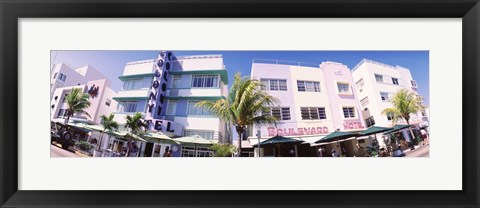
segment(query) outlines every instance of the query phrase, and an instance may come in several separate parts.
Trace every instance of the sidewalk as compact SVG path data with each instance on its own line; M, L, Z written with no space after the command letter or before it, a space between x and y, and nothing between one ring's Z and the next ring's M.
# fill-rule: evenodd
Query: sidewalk
M410 149L410 148L403 151L405 154L411 151L413 151L423 147L427 145L423 145L419 144L420 145L415 145L415 149L413 150Z

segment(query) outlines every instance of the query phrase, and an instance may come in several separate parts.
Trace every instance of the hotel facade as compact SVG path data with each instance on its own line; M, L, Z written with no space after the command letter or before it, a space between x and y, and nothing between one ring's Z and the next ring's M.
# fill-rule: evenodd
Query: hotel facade
M261 141L277 135L303 140L305 144L299 146L297 151L308 152L315 154L316 149L310 147L315 146L314 142L335 131L356 131L365 129L364 121L359 108L351 74L349 68L341 63L329 62L324 62L318 65L265 60L253 61L251 73L251 78L261 80L264 90L279 100L278 106L272 107L268 113L279 120L276 125L269 125L263 126L255 125L251 127L248 133L249 137L242 141L242 147L251 156L255 150L252 146L258 143L256 133L260 132ZM343 148L353 150L355 143L349 142L342 145L327 145L327 150ZM274 154L275 151L264 150L263 156Z
M227 96L228 92L227 86L228 82L227 72L221 55L205 55L176 57L171 51L163 51L154 59L130 62L125 65L123 75L119 77L123 82L123 87L113 99L118 102L115 119L123 126L126 122L125 116L140 112L148 124L148 131L159 131L173 138L197 135L214 142L225 139L226 127L225 122L203 108L194 106L200 101L207 100L214 101ZM195 147L187 145L178 145L159 142L155 143L148 142L144 145L137 141L140 148L139 156L159 156L170 150L173 156L191 156L192 152Z
M382 111L387 108L392 108L393 104L390 101L394 94L400 90L405 89L413 93L421 99L419 104L423 106L422 99L423 98L418 92L418 86L416 82L413 78L409 69L401 66L393 66L367 59L364 59L352 69L352 75L355 82L356 92L358 96L362 114L367 127L375 125L377 126L390 127L394 126L391 115L382 114ZM422 110L418 112L410 114L410 124L419 127L428 126L428 116L426 110ZM407 128L406 130L401 131L403 136L407 141L411 141L411 136ZM407 124L404 119L397 121L397 124ZM378 141L382 144L383 144L383 141Z
M75 88L81 89L80 91L89 95L90 107L85 110L90 116L76 114L70 118L70 121L75 122L82 122L92 124L100 124L100 116L107 115L116 111L117 102L112 98L117 95L110 87L110 81L101 73L91 66L86 66L75 69L63 63L52 66L51 82L51 121L57 121L63 123L66 116L67 103L66 98L71 91Z
M371 126L390 127L394 126L391 116L381 114L384 109L393 107L390 98L401 89L406 89L418 95L418 86L412 76L409 69L399 66L391 66L382 63L364 59L352 70L340 63L332 62L324 62L319 65L271 60L252 61L251 78L260 80L263 85L263 89L280 101L277 106L271 107L267 113L279 119L276 124L251 126L242 142L243 156L259 155L258 149L253 147L258 143L277 135L302 140L301 144L296 146L296 150L311 156L320 145L314 142L335 131L347 132L364 130ZM373 145L374 136L352 139L337 143L321 144L329 154L334 149L338 152L346 152L348 156L353 156L357 144L364 147ZM425 109L411 115L410 123L417 127L428 126L428 118ZM269 150L261 149L260 154L264 156L271 156L276 154L275 150ZM400 132L407 141L411 140L408 129L404 129ZM376 141L381 147L386 145L380 136ZM396 124L407 124L402 119Z

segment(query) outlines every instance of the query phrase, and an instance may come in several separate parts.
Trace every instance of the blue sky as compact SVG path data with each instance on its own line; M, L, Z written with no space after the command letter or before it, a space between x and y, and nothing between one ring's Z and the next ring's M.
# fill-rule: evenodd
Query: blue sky
M211 54L223 54L224 62L229 74L229 81L233 80L233 75L238 72L244 75L250 75L251 65L253 59L267 59L280 60L318 64L324 61L331 61L343 63L351 69L364 58L395 66L396 65L409 68L414 79L419 87L419 92L424 98L424 104L429 106L429 55L428 51L173 51L176 56L188 55ZM51 51L51 63L54 64L63 62L68 64L73 67L80 67L88 64L100 71L112 81L112 86L113 90L118 91L121 89L122 83L118 78L123 72L126 62L157 58L158 51Z

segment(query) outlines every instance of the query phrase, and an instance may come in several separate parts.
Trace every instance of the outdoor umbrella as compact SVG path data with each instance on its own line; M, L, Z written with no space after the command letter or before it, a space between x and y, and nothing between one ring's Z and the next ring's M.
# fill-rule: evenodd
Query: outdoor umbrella
M194 145L195 153L195 157L197 157L197 146L210 146L214 144L212 141L205 139L198 135L194 135L192 136L182 137L174 139L176 141L182 144L182 145L187 144Z
M182 143L182 144L185 143L199 145L212 145L215 143L209 140L205 139L198 135L194 135L192 136L182 137L174 139L174 141Z
M304 142L303 140L299 140L291 138L289 138L277 135L262 142L261 141L260 146L271 144L291 143L300 143ZM257 147L259 144L256 144L252 146L255 147Z
M390 134L398 131L409 127L409 125L404 125L398 124L400 125L396 125L392 128L393 129L385 132L383 133L385 134Z
M135 134L129 132L123 131L124 132L114 131L107 131L106 133L117 137L118 138L122 138L120 139L126 140L127 135L129 137L135 138L133 139L137 140L144 142L148 142L146 140Z
M359 136L365 136L369 135L376 134L392 130L393 128L384 127L372 126L367 129L359 133Z
M324 137L316 141L315 143L324 143L329 142L336 141L349 138L351 137L355 137L359 135L359 133L355 132L348 132L336 131L332 133L331 133Z
M162 142L170 144L178 144L180 143L176 141L164 134L160 132L147 132L140 135L140 136L150 142Z
M67 124L66 125L67 126L69 126L75 129L81 130L85 132L87 132L92 131L86 127L89 125L82 123L69 123ZM58 122L57 123L57 124L64 126L65 124Z
M295 153L297 157L298 155L297 148L296 144L304 142L305 141L301 140L290 138L285 137L277 135L275 136L257 144L253 145L253 147L258 147L260 144L260 147L266 145L273 145L277 147L280 155L280 147L282 144L289 143L294 143L295 145Z

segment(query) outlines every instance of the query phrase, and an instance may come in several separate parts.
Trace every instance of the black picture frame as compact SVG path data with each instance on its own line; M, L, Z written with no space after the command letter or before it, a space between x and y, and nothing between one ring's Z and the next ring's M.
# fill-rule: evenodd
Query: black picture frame
M479 106L480 32L480 5L477 0L315 0L247 0L243 1L235 0L145 0L141 1L129 0L108 1L76 0L0 0L1 27L0 114L0 207L268 207L430 207L479 207L479 123ZM463 130L458 138L449 139L463 139L463 191L457 191L26 191L18 190L18 144L18 95L18 18L62 18L68 18L115 18L186 17L190 18L209 17L223 17L227 18L242 17L301 17L324 18L328 17L355 18L365 17L372 18L398 17L407 18L462 18L463 85L462 114Z

